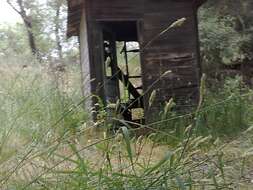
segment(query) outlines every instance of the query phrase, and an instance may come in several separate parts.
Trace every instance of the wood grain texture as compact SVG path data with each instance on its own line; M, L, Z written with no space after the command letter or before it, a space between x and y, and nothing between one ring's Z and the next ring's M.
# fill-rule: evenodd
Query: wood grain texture
M91 84L91 89L92 93L97 94L104 100L105 93L103 87L99 87L104 84L103 52L102 25L110 21L136 21L141 51L141 64L143 89L145 93L144 98L145 117L148 124L159 118L157 116L165 102L174 97L179 109L197 105L200 74L198 34L196 11L196 5L202 4L200 1L190 0L123 0L95 0L86 0L84 6L84 1L71 5L71 9L76 11L69 13L69 34L78 33L78 15L84 10L87 16L86 19L88 27L87 36L89 44L90 75L94 80ZM173 28L168 31L163 33L172 23L181 18L186 18L185 22L181 27ZM148 105L150 95L153 90L158 91L152 107ZM165 76L163 74L167 71L171 71L171 73ZM80 11L81 4L83 7ZM127 31L129 29L123 28ZM81 54L86 53L82 51Z

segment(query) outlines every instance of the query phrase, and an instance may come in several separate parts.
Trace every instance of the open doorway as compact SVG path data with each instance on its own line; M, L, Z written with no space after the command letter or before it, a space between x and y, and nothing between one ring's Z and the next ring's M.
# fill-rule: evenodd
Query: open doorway
M144 111L142 94L143 94L142 84L141 69L140 50L138 38L138 30L136 21L117 21L113 22L112 21L108 22L101 22L103 33L103 43L104 53L103 57L104 67L104 74L106 83L105 87L106 101L108 103L113 103L120 102L120 109L118 110L122 115L125 120L141 123L145 122L144 121Z

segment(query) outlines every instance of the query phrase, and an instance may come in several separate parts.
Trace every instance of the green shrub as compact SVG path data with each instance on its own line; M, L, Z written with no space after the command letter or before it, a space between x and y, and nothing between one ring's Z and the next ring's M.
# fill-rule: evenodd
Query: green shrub
M249 49L245 48L250 40L251 37L250 34L242 33L238 32L235 28L236 18L228 14L225 16L220 15L216 13L216 7L212 7L206 8L205 7L199 11L200 26L199 24L201 46L202 60L205 67L212 68L221 64L229 65L241 63L247 58L249 57Z
M252 112L252 107L250 99L253 95L251 91L244 86L240 77L238 77L234 79L227 79L223 87L215 92L209 92L206 98L204 105L203 111L200 112L196 118L197 122L197 133L203 135L203 134L207 135L211 134L215 137L222 136L230 136L237 135L244 130L250 125L252 118L249 117Z

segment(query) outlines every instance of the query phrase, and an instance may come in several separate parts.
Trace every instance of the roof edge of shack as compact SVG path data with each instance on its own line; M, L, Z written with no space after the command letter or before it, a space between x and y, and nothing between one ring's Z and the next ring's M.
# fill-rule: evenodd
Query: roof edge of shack
M79 31L81 19L83 9L85 0L67 0L68 7L68 11L67 28L67 37L69 38L73 36L79 36ZM208 0L193 0L194 4L197 8L201 6L201 5L207 1Z
M68 10L67 27L67 37L76 36L80 35L79 34L79 29L81 20L83 5L84 7L84 0L67 0Z

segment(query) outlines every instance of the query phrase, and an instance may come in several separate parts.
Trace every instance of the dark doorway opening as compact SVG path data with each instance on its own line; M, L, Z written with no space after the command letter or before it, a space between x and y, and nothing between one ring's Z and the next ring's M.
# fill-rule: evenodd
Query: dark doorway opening
M102 29L103 33L103 43L104 53L103 57L104 67L104 74L106 83L105 88L106 99L106 103L119 103L120 107L117 112L122 115L123 119L129 121L139 123L144 123L144 112L143 99L142 95L143 93L142 84L141 69L140 50L138 38L138 29L136 21L117 21L113 22L111 21L109 22L101 22Z

